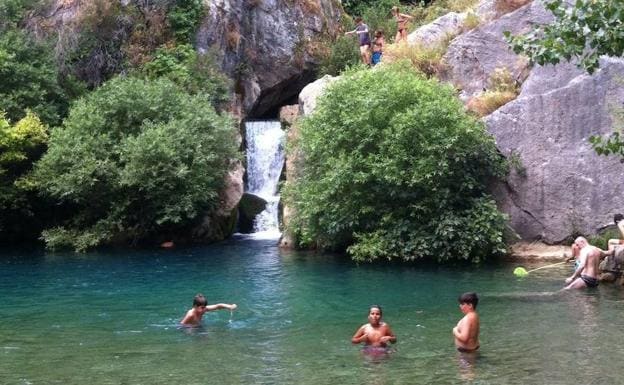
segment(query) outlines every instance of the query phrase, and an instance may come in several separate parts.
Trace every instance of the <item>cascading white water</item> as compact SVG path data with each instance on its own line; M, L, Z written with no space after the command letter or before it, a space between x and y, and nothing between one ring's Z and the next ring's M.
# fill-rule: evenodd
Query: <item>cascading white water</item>
M247 162L247 192L258 196L267 201L266 208L255 218L253 226L255 233L265 233L279 235L278 216L278 209L279 201L278 186L279 180L285 160L284 141L285 134L279 121L256 121L254 122L246 122Z

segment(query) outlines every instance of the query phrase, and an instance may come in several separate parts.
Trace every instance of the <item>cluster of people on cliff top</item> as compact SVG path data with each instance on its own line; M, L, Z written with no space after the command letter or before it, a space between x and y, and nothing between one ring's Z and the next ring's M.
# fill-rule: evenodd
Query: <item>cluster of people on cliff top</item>
M374 32L374 39L371 41L368 25L366 25L361 17L357 17L353 20L357 23L354 30L346 32L345 35L357 35L362 63L369 66L373 66L380 63L382 59L385 42L384 35L384 31L380 29ZM394 41L395 45L402 42L407 42L407 24L413 17L407 14L401 13L398 6L392 8L392 15L397 24L397 30Z

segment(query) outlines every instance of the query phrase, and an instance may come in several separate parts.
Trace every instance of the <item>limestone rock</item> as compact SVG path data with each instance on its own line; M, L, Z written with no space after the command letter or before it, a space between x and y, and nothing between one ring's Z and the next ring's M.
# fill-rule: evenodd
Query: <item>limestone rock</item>
M254 194L245 192L242 197L239 203L239 218L238 223L240 232L245 233L249 233L253 232L253 222L257 215L261 213L265 209L267 202L266 200Z
M309 84L300 91L299 98L299 103L300 115L304 115L303 116L311 114L315 109L318 97L322 94L326 87L333 82L339 79L339 77L335 77L328 75L326 75L321 78Z
M243 177L244 169L241 163L237 162L226 177L225 186L224 190L220 193L221 205L217 210L205 214L201 224L192 230L192 238L197 241L208 242L220 241L228 237L234 232L238 216L237 206L243 194L244 188Z
M461 13L451 12L437 19L433 22L419 28L408 35L407 40L408 44L411 45L434 46L451 37L460 34L462 30L464 21L466 17L466 13Z
M543 24L552 21L552 16L537 0L517 10L492 21L486 23L466 33L459 36L452 41L444 57L445 62L449 67L444 80L449 81L462 90L463 96L468 97L480 92L487 87L490 76L496 68L507 68L514 78L522 81L529 63L521 57L513 53L504 39L503 31L509 31L513 34L519 34L527 32L536 24Z
M282 105L294 98L305 85L313 80L316 63L316 53L324 48L323 39L338 33L342 9L340 3L334 0L281 1L277 0L208 0L209 14L203 23L197 36L197 45L200 50L218 55L223 68L236 82L237 91L242 99L243 110L252 116L261 116L276 106Z
M624 88L621 83L624 78L624 59L603 59L599 70L592 76L566 65L533 70L518 98L502 107L484 119L488 129L494 136L498 147L503 155L516 158L518 165L512 171L505 184L497 186L495 193L502 210L510 215L512 228L524 239L541 239L548 243L562 242L574 234L595 234L600 225L610 219L614 213L624 207L622 184L624 180L624 167L617 156L613 157L598 156L589 143L589 136L611 134L614 122L612 114L614 106L621 107L624 100Z

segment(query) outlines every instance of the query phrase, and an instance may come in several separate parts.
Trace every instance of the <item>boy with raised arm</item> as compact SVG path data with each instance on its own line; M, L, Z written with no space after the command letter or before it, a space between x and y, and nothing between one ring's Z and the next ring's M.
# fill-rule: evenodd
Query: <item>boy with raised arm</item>
M378 347L382 348L386 347L388 343L396 343L396 337L388 324L382 321L382 308L378 305L372 305L370 308L368 317L369 323L361 326L354 335L351 340L353 344L365 343L366 347Z
M478 304L478 297L476 293L472 292L468 292L461 295L458 299L460 309L464 316L453 329L453 333L455 341L455 345L458 351L463 353L474 352L480 347L479 337L480 323L479 317L476 311L476 308Z
M360 54L363 64L370 66L371 63L369 50L371 43L369 31L368 26L364 23L362 18L358 16L355 19L356 25L355 29L351 31L345 32L345 36L346 35L356 34L358 37Z
M226 309L233 310L237 308L237 304L230 304L220 303L212 305L208 305L206 299L203 294L198 293L193 300L193 308L187 311L186 315L184 317L180 322L181 325L186 326L199 326L203 317L204 313L221 309Z

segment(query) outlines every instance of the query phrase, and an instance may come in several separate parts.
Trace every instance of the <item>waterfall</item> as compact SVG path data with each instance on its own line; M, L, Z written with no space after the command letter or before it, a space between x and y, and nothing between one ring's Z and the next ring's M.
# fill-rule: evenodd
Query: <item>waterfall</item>
M253 225L255 233L273 234L278 237L280 233L278 224L278 207L279 203L278 184L285 160L284 141L285 134L279 121L257 121L253 122L246 122L247 162L247 181L246 192L256 195L267 201L266 209L256 216Z

